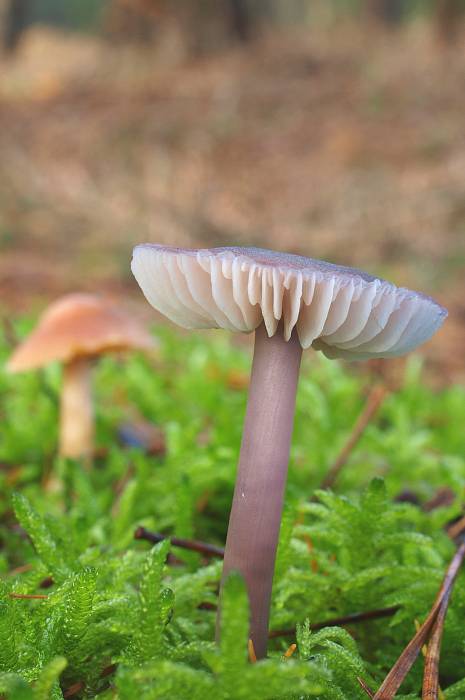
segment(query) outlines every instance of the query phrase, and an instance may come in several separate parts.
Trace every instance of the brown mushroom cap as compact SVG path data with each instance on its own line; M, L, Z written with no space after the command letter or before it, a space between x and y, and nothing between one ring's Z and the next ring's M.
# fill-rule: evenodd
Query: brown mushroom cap
M37 326L24 342L13 353L6 367L12 373L41 367L53 361L67 362L81 357L94 356L110 351L115 351L135 349L148 350L154 348L154 341L150 334L127 314L109 302L96 296L88 294L69 294L53 303L41 317Z
M280 321L283 325L285 340L289 339L295 327L303 348L313 347L329 357L360 359L401 355L429 339L441 325L447 314L446 310L429 297L407 289L397 287L386 281L358 270L300 256L253 248L183 249L146 244L135 247L132 263L132 270L148 301L158 310L176 323L187 328L206 328L219 327L242 332L251 332L264 322L269 336L274 335Z

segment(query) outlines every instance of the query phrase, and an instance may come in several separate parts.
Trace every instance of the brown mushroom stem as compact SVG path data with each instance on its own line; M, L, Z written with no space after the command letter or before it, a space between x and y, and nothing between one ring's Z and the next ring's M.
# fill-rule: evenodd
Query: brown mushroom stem
M93 455L94 443L94 411L93 407L91 374L92 370L92 361L89 357L75 359L64 365L62 385L60 427L60 455L69 458L89 458Z
M226 543L223 573L223 581L232 570L238 571L245 579L249 597L251 618L250 632L257 658L265 658L267 649L269 615L274 567L280 527L294 418L296 395L302 351L296 332L287 343L280 329L270 339L263 324L256 330L254 353L250 387L235 488ZM217 638L221 626L217 621Z

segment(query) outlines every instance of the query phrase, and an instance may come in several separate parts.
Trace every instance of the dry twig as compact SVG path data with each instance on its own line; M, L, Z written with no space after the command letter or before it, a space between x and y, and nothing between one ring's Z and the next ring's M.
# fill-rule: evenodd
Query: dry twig
M448 487L443 487L438 489L434 495L427 502L423 504L422 509L426 512L430 512L438 508L447 507L453 504L455 500L455 492Z
M333 486L340 472L346 463L352 451L362 436L371 420L374 416L384 400L389 391L383 385L376 385L370 392L366 400L365 405L357 420L347 441L340 452L338 456L328 471L320 486L321 489L328 489Z
M295 652L297 648L297 644L293 643L294 644L291 644L285 652L283 656L284 659L287 659L292 657L292 656Z
M427 649L423 679L422 700L438 700L439 694L439 665L442 636L452 588L445 593L433 627Z
M370 698L374 698L374 692L365 682L361 677L357 677L357 680L362 689L363 689Z
M73 697L78 694L85 689L85 685L84 681L78 681L70 686L65 690L63 692L63 697L66 699L72 697Z
M449 566L440 589L430 612L420 628L404 650L388 674L380 687L373 696L373 700L392 700L415 661L422 647L427 640L435 623L440 610L444 602L450 595L457 575L465 557L465 542L461 543Z
M19 566L14 569L10 570L7 575L10 576L16 576L20 574L25 573L31 570L32 568L32 564L26 564Z
M447 533L450 538L454 540L458 538L465 530L465 515L458 520L450 525L447 529Z
M9 597L13 599L37 600L44 600L48 598L48 596L43 594L25 594L13 593L9 593Z
M158 543L164 540L169 539L174 546L197 552L205 556L223 558L224 556L224 549L220 547L199 541L167 536L149 531L141 526L136 529L134 536L135 539L140 539L149 541L153 543Z
M341 626L359 623L366 621L380 619L392 616L401 608L398 605L387 608L373 610L330 619L322 622L318 622L310 625L311 631L317 631L326 627L335 626ZM295 628L276 630L270 632L269 637L274 638L284 636L293 636L296 632Z
M78 681L73 684L63 691L63 697L67 699L75 696L81 693L86 687L85 681ZM108 676L113 674L117 668L117 664L111 664L103 669L100 675L102 679Z
M248 641L248 654L250 663L255 663L257 662L257 658L254 646L253 641L254 640L250 639Z

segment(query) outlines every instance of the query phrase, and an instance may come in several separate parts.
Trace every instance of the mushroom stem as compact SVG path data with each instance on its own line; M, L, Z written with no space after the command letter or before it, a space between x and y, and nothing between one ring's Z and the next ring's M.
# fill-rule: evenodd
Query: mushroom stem
M280 527L294 417L297 386L302 352L301 346L295 331L289 341L285 341L281 328L270 339L263 324L256 330L252 372L236 482L226 543L222 583L231 571L236 570L244 577L248 591L251 617L250 632L257 658L266 657L269 615L274 568ZM219 637L220 623L217 619L217 638Z
M92 397L91 380L92 360L88 358L78 358L67 363L63 368L62 392L61 398L60 435L60 456L72 458L91 458L94 448L94 414Z

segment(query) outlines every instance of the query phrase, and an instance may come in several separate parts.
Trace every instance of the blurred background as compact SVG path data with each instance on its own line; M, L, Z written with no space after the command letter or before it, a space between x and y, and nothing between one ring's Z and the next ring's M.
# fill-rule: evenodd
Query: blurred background
M143 301L128 268L133 244L149 241L185 246L253 245L271 247L360 267L434 295L452 312L446 325L426 351L445 379L465 378L465 0L65 0L0 0L0 305L6 313L33 313L59 294L77 290L104 291Z

